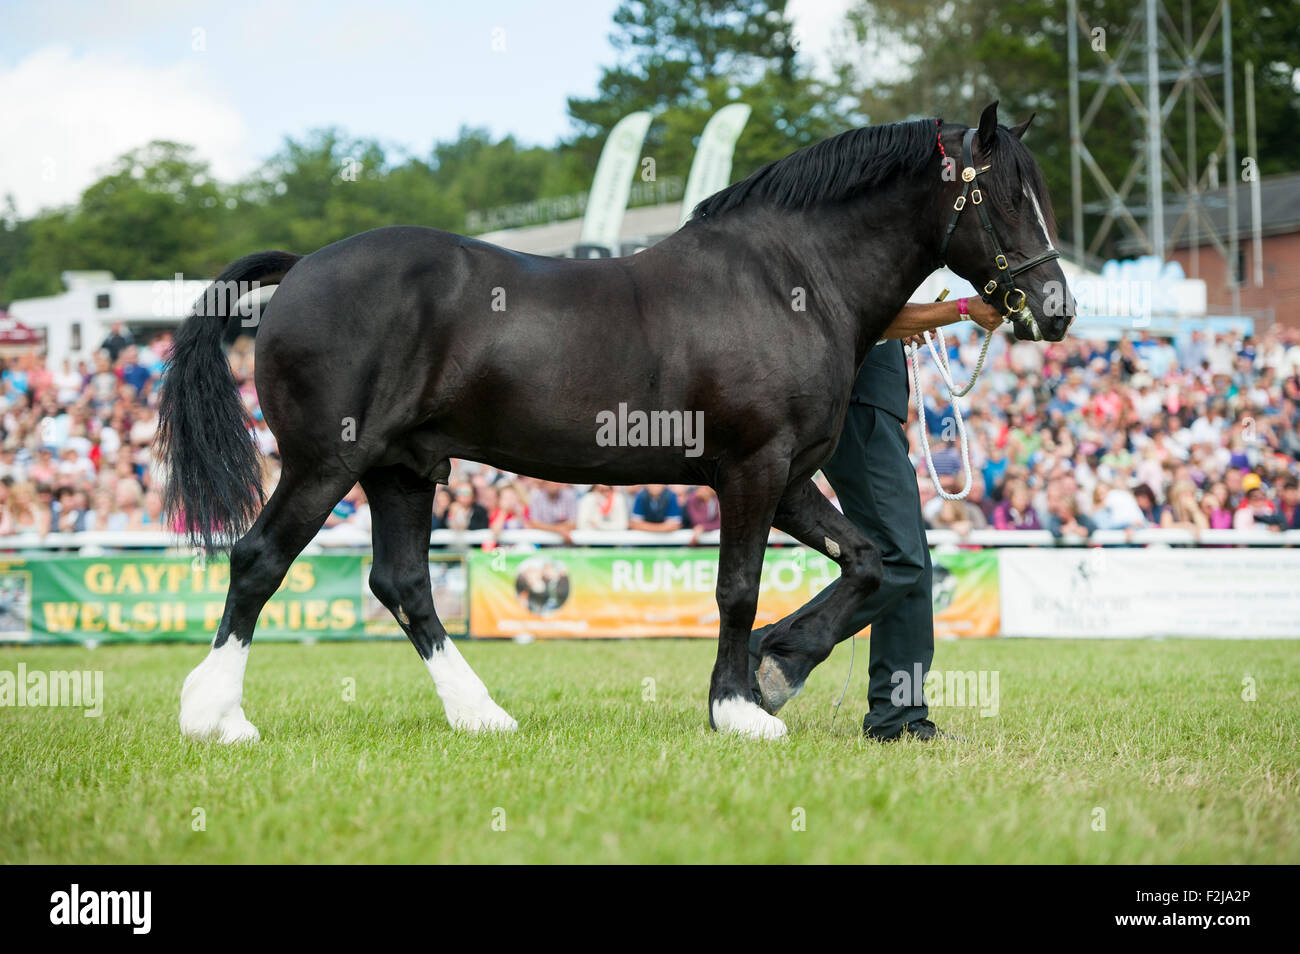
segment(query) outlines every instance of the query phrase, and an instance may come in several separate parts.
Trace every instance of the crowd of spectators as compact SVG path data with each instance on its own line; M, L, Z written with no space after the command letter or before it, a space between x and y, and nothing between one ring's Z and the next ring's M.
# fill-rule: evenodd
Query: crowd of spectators
M1194 332L1176 342L1136 330L1113 342L1074 337L1048 345L996 339L979 385L961 402L971 440L972 488L966 501L945 501L935 489L958 490L965 480L952 407L926 355L922 359L926 422L935 454L932 473L920 452L914 420L908 426L926 525L965 533L975 529L1048 529L1054 534L1084 537L1096 530L1172 527L1194 530L1235 528L1300 529L1300 330L1268 328L1257 337ZM34 353L5 358L0 405L0 536L100 530L160 530L163 526L160 470L152 454L158 391L172 337L166 331L141 342L117 325L91 361L51 369ZM468 530L546 529L567 538L574 531L689 531L692 542L720 525L719 502L708 486L650 484L627 488L566 485L508 473L472 462L455 461L449 484L437 490L430 528ZM266 485L272 489L278 477L275 440L256 405L251 341L243 339L230 350L231 365L250 418L254 438L266 456ZM326 522L326 535L340 528L369 530L369 508L359 485L340 501ZM979 337L949 340L954 376L965 379L978 351ZM817 483L833 502L835 494L819 473Z
M1195 331L1177 341L1138 330L1111 342L1074 337L1049 345L999 340L992 349L984 378L962 403L971 445L972 491L964 502L945 501L935 486L950 493L964 485L963 463L954 438L953 407L926 357L922 363L926 421L935 449L933 471L914 453L927 525L965 533L973 529L1048 530L1058 536L1086 537L1095 530L1178 529L1300 529L1300 330L1271 328L1256 337ZM978 355L978 338L949 345L955 380L964 380Z
M50 368L40 356L30 352L5 357L0 381L0 536L42 536L53 532L163 530L161 481L151 450L157 426L156 393L172 336L162 332L148 342L137 342L117 324L92 360Z
M460 461L449 486L439 489L435 498L433 529L484 530L534 529L556 533L568 540L573 531L640 531L653 532L690 531L692 544L704 533L720 529L721 517L716 493L708 486L650 484L622 487L598 484L582 488L505 473L483 465Z

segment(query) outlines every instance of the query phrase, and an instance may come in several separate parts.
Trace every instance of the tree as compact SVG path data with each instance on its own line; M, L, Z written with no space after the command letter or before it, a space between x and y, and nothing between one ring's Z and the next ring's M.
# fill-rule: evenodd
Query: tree
M591 174L583 168L580 158L564 150L522 146L510 135L494 143L487 129L461 128L457 140L437 144L433 151L432 168L439 184L459 205L461 216L455 227L463 227L465 211L481 211L504 205L579 192L589 184Z
M361 231L385 225L414 222L429 212L425 203L411 203L404 213L411 218L393 218L390 214L392 204L387 195L390 170L384 149L376 141L349 138L341 130L331 128L314 131L301 141L286 137L284 146L263 165L256 175L240 185L235 245L227 254L245 254L249 249L274 247L307 253Z
M76 207L46 213L27 224L23 265L10 279L12 295L57 290L58 275L66 269L106 269L123 279L155 278L177 271L205 274L213 266L224 193L210 175L207 164L195 159L192 147L160 140L127 153L112 163L107 174L85 189Z
M925 0L860 0L848 16L858 41L858 63L890 63L890 74L873 75L859 67L854 80L862 108L880 122L929 115L972 124L986 103L1000 99L1000 116L1008 125L1038 113L1027 140L1043 168L1066 240L1071 241L1068 207L1070 193L1066 0L1034 0L1009 6L996 0L948 0L938 9ZM1293 4L1252 6L1238 1L1232 7L1237 106L1238 153L1245 156L1244 89L1240 66L1248 59L1256 61L1261 171L1267 174L1296 167L1289 144L1300 121L1300 99L1292 83L1300 61L1293 39L1300 34L1300 6ZM1117 180L1124 176L1143 140L1145 130L1131 112L1118 106L1118 91L1108 93L1112 107L1087 133L1088 148L1100 166ZM1135 10L1132 0L1079 0L1079 9L1091 26L1103 28L1107 53L1114 58ZM1207 113L1198 107L1198 169L1221 138ZM1165 121L1166 132L1181 154L1186 119L1185 98ZM1080 69L1099 69L1105 63L1090 36L1080 34ZM1218 0L1186 0L1196 32L1207 22ZM1165 6L1181 27L1183 6L1176 0ZM1217 37L1203 57L1212 62L1220 56ZM1099 198L1085 174L1084 200ZM1140 200L1144 187L1139 182L1133 197ZM1083 88L1084 109L1090 88Z
M649 110L655 117L646 141L645 153L655 158L658 175L686 175L702 128L710 115L728 102L746 101L755 109L735 151L735 178L795 149L855 125L860 119L835 83L823 83L811 76L797 53L794 30L783 0L625 0L615 12L613 42L621 61L603 71L594 99L570 98L569 113L579 133L569 144L592 170L607 135L619 118L635 110Z
M26 221L19 218L14 197L11 193L5 197L4 209L0 214L0 309L15 299L50 294L58 290L57 276L49 276L32 267L30 263L34 225L32 221Z

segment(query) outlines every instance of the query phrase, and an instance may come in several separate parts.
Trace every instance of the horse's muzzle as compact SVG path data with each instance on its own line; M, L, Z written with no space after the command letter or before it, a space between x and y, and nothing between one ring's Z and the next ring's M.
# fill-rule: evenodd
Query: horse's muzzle
M1013 333L1018 340L1043 341L1044 336L1039 323L1037 319L1029 308L1022 304L1021 308L1008 316L1013 326Z

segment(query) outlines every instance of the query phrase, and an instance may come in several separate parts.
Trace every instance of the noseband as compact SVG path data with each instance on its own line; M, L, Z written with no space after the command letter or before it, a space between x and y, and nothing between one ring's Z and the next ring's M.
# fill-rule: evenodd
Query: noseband
M1001 290L1001 306L1004 317L1008 318L1022 311L1026 298L1024 291L1015 286L1015 278L1023 272L1058 258L1060 251L1050 247L1038 255L1014 267L1010 267L990 216L984 205L982 191L973 184L977 176L989 171L991 164L976 168L973 159L973 140L977 130L969 127L963 135L962 146L962 191L953 204L953 214L946 231L940 252L940 260L946 264L946 253L962 212L968 204L973 205L978 212L983 228L987 233L994 249L993 260L998 273L984 285L980 295L986 302L996 308L999 304L995 299L996 293ZM1020 318L1027 323L1036 340L1043 340L1036 319L1030 314Z

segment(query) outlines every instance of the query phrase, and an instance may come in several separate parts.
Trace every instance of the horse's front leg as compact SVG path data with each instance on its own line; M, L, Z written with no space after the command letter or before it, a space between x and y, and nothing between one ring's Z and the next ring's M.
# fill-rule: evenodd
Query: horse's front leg
M714 730L770 739L781 738L787 733L783 721L763 711L755 702L749 685L748 640L755 616L761 570L767 542L767 537L784 484L786 468L774 464L750 466L723 474L718 486L721 509L721 536L716 593L720 616L718 655L712 675L709 700L710 723Z

